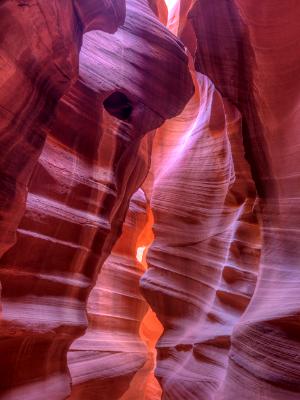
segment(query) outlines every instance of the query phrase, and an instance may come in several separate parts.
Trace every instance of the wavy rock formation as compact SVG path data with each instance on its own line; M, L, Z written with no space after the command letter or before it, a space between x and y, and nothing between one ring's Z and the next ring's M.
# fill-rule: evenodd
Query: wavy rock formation
M62 98L47 133L48 137L31 179L25 214L19 226L17 243L2 257L0 273L2 286L1 353L0 369L1 373L1 399L39 399L41 391L45 391L52 400L65 398L70 391L70 378L68 373L66 353L73 340L84 333L87 324L85 309L87 299L102 265L119 235L131 195L137 190L146 176L149 166L152 135L143 136L169 118L180 112L194 91L183 46L158 22L146 2L128 1L125 25L114 35L98 31L85 33L80 58L80 78ZM166 105L162 100L168 94L169 100ZM146 81L145 76L151 72L151 78ZM174 87L180 75L182 81ZM175 69L174 75L168 71Z
M43 147L46 135L45 128L51 119L58 100L78 76L78 61L83 32L92 29L109 29L112 33L123 22L125 15L125 0L115 0L73 1L68 0L62 3L26 0L3 0L0 5L0 30L1 34L0 61L0 175L0 256L14 243L16 229L24 212L29 179Z
M148 252L149 269L142 278L141 285L147 300L157 314L164 327L164 333L157 344L158 354L156 374L160 381L165 399L212 399L223 379L226 369L230 339L234 325L246 307L254 290L260 250L259 226L253 209L256 193L248 165L244 160L240 129L240 114L223 100L210 81L199 73L196 77L197 91L182 114L163 126L156 135L153 147L153 166L148 179L152 180L151 205L154 215L154 241Z
M147 221L146 199L143 193L140 189L132 197L121 235L103 266L95 286L91 292L87 307L89 326L84 336L76 340L72 345L68 355L68 359L73 385L71 399L118 399L128 388L131 380L135 374L145 363L147 359L146 347L139 335L139 327L148 307L139 290L139 280L143 272L143 268L136 257L138 247L148 244L139 240Z
M151 308L149 308L140 326L140 335L147 345L148 351L148 361L143 371L143 384L138 386L139 390L137 392L135 382L131 383L132 390L128 394L127 396L123 396L121 400L157 400L161 399L162 393L161 387L158 382L155 376L156 361L157 357L157 352L155 348L157 342L163 332L163 327L155 314Z
M141 189L132 196L121 235L103 266L95 286L90 295L87 307L89 326L84 336L76 340L72 345L68 355L68 362L72 379L72 394L70 398L75 400L86 399L142 399L147 385L146 379L151 372L153 360L149 358L147 348L143 339L147 339L147 332L143 338L139 333L140 326L147 311L148 307L139 290L139 280L144 271L143 266L137 258L137 249L149 245L149 235L143 233L147 228L147 220L148 216L145 195Z
M298 0L264 0L259 3L248 0L70 0L62 1L2 0L0 4L0 272L0 400L160 400L300 400L300 324L299 221L300 29L300 4Z
M300 278L297 265L299 256L298 214L299 186L299 128L300 117L299 104L300 44L299 39L300 29L299 25L300 5L297 1L278 2L264 1L258 6L253 2L246 0L238 0L226 2L199 0L191 14L191 18L198 41L196 68L210 77L222 94L238 107L243 117L243 137L245 149L259 195L258 209L262 226L262 252L259 278L254 296L248 309L234 329L228 373L223 388L217 397L223 400L235 398L275 400L280 399L297 399L300 395L300 366L298 355L300 350L299 333L299 286Z

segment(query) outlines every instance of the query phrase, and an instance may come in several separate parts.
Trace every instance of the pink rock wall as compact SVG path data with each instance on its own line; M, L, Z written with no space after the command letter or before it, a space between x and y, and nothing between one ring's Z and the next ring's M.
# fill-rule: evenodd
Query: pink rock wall
M298 400L300 395L299 328L299 170L299 27L300 5L297 0L255 2L247 0L179 0L170 11L163 0L69 0L62 2L3 0L0 5L0 280L1 287L0 354L0 399L9 400L90 400L194 400Z
M55 106L59 99L78 75L78 56L82 39L83 29L105 29L108 25L111 32L115 31L125 18L125 1L119 0L73 1L69 0L60 5L55 2L34 1L28 0L21 1L3 0L0 5L1 23L0 27L1 37L1 59L0 100L1 123L0 128L0 169L1 173L0 208L1 255L14 243L16 229L24 212L28 182L38 158L42 150L46 135L45 128L53 116ZM93 7L93 16L88 10Z
M153 186L150 203L154 213L154 241L148 253L149 269L142 278L141 286L145 295L164 327L164 333L157 344L158 352L156 374L160 381L165 399L212 399L223 380L226 369L231 335L235 324L248 304L255 287L261 245L258 221L254 208L256 193L248 165L244 159L240 132L241 128L240 116L235 108L224 102L209 79L200 74L195 74L196 93L182 114L164 125L156 134L153 150ZM158 170L154 157L158 154Z
M138 247L147 245L148 243L140 239L146 226L147 220L147 204L143 192L140 188L132 197L125 221L123 225L123 232L103 266L95 286L90 294L87 307L89 326L84 336L77 339L72 345L68 355L68 362L71 374L73 387L71 399L119 399L129 388L130 383L136 373L143 367L147 360L147 351L146 346L139 334L139 328L148 307L139 290L139 280L143 272L143 268L136 256Z
M39 399L42 389L53 399L63 399L70 393L71 380L67 366L67 350L74 339L83 334L87 325L86 312L86 302L103 263L111 251L113 245L120 234L130 198L145 178L149 167L152 136L143 136L169 118L179 113L194 90L183 47L159 22L145 2L130 1L127 5L127 15L124 27L115 36L99 31L85 33L80 58L80 77L59 102L55 115L47 129L48 137L36 167L31 177L25 213L18 228L18 241L1 259L2 307L1 330L1 398ZM183 80L175 92L174 82L178 81L178 76L182 76ZM146 85L146 78L149 68L154 72ZM168 104L162 103L167 94L171 94ZM169 74L170 64L176 70L174 75ZM136 47L128 46L132 42Z
M299 165L298 136L300 116L299 111L299 59L300 50L298 21L300 10L300 4L294 1L280 2L263 1L259 6L247 0L238 0L221 3L216 1L199 1L191 16L198 40L203 44L197 50L196 67L211 78L221 93L237 105L243 116L243 137L246 155L250 164L259 196L258 208L262 229L262 250L259 276L254 296L246 312L236 326L233 333L229 367L224 385L217 398L222 399L242 398L249 399L297 399L300 393L299 380L300 364L296 355L299 351L299 308L298 239L297 228L299 224L297 202L299 197L298 188ZM215 24L209 24L213 17Z

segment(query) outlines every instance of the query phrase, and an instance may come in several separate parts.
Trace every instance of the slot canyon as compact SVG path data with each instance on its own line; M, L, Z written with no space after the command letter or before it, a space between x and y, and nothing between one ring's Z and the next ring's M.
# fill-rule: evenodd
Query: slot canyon
M300 400L300 0L0 0L0 400Z

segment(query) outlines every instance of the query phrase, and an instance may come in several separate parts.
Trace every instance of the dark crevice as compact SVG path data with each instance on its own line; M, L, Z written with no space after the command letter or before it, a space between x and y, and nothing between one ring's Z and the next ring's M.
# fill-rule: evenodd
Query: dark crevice
M127 120L130 116L133 110L133 106L131 102L127 96L124 93L116 91L106 98L103 103L105 109L108 113L117 118L121 120Z

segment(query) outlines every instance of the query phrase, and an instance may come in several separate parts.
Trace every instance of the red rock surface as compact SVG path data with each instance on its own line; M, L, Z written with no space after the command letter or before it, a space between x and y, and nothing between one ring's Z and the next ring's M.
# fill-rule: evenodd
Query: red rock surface
M298 62L300 54L299 27L300 4L295 1L279 2L263 1L259 6L248 0L224 1L200 1L192 14L193 24L198 38L202 45L197 48L196 67L211 78L222 94L238 107L243 116L243 137L246 156L249 161L259 196L257 208L262 227L262 250L259 275L255 292L249 307L236 325L233 333L229 367L223 387L217 398L227 400L234 398L275 400L280 399L296 399L300 397L299 326L299 284L300 280L298 264L299 254L299 183L299 124L300 120L299 103L299 81L300 67ZM214 24L208 24L213 18Z
M0 26L1 40L0 111L1 112L0 131L0 233L1 237L0 248L0 256L12 245L15 239L15 231L24 212L27 186L34 167L41 152L46 135L45 128L53 116L54 109L59 99L77 77L78 71L78 55L82 39L83 30L100 29L115 31L125 18L125 4L123 0L66 1L61 4L54 2L23 0L2 0L0 6L1 22Z
M136 372L143 367L147 359L146 347L139 335L139 327L148 307L139 290L139 279L144 271L136 256L138 247L148 245L139 239L147 222L146 200L141 188L132 196L126 219L123 225L123 232L103 266L95 286L91 292L87 306L89 325L85 335L75 341L72 345L68 355L68 362L71 374L73 386L71 399L118 399L129 387L130 382Z
M158 356L156 373L160 381L166 398L212 399L225 374L231 334L235 324L245 309L254 291L260 251L260 236L256 214L253 210L256 194L249 168L243 157L243 149L240 132L241 124L239 113L221 98L211 82L201 74L195 74L195 83L198 87L194 96L182 114L164 125L155 136L152 164L153 178L151 200L154 216L154 241L148 252L149 268L141 282L143 293L164 326L164 333L157 344ZM158 159L153 158L157 153Z
M41 390L45 391L52 400L65 398L70 391L70 379L67 367L67 350L74 339L83 334L87 323L85 309L88 296L95 283L100 269L120 233L131 195L139 188L147 173L149 166L152 135L143 136L163 123L164 119L172 117L180 112L193 92L193 88L183 47L156 18L146 2L131 1L127 3L125 26L113 35L99 31L85 33L80 56L80 77L62 98L48 128L37 126L39 133L42 128L48 135L47 140L31 178L25 213L18 228L18 241L1 259L2 306L0 351L1 391L2 398L40 399ZM168 94L169 100L167 104L163 100ZM175 86L179 76L183 79ZM152 75L146 82L150 70ZM174 75L168 71L175 69Z
M0 261L1 304L0 337L0 399L9 400L160 400L300 400L300 343L299 316L300 305L299 166L300 4L298 0L264 0L259 3L248 0L104 0L69 0L63 1L3 0L0 4Z

